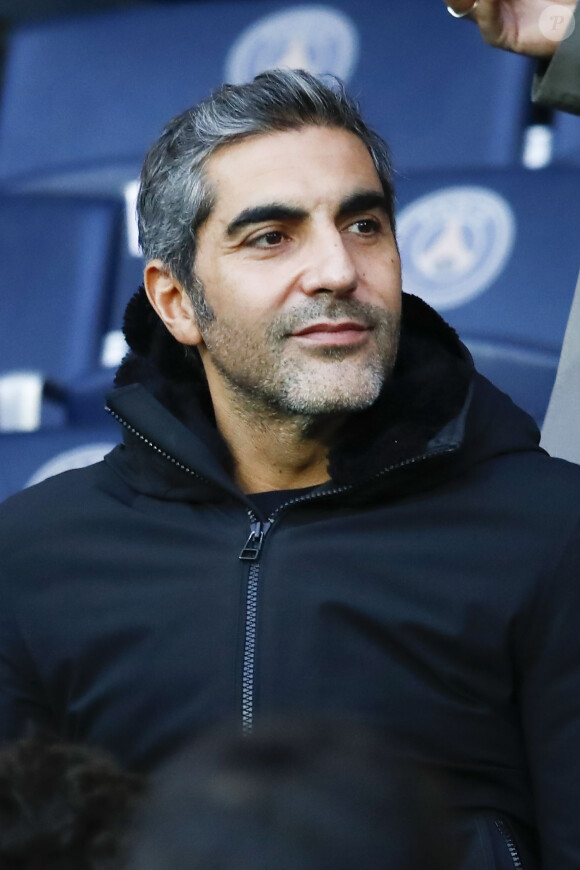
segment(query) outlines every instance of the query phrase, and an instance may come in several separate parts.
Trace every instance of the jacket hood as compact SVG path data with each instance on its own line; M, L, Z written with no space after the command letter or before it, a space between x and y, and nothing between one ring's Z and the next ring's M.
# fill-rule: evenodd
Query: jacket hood
M539 433L532 419L474 371L473 360L453 329L435 311L415 295L403 294L401 337L394 373L371 408L352 414L329 454L329 473L334 485L351 485L377 476L386 468L411 462L416 456L453 451L461 456L460 465L471 464L494 454L519 450L538 449ZM148 462L139 463L141 477L151 461L151 448L163 458L162 475L167 482L167 459L171 459L174 479L176 470L189 470L224 489L240 494L231 478L232 460L228 449L216 426L209 392L199 355L175 340L153 310L142 286L127 306L123 330L130 349L119 369L114 383L117 388L108 398L108 409L127 427L126 444L133 450L148 450ZM192 489L191 474L186 488Z

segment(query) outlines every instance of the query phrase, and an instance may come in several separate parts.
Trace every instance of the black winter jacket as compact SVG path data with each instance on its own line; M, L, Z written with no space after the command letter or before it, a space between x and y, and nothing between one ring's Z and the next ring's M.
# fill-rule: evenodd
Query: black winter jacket
M353 416L329 459L331 482L288 501L264 522L232 481L229 455L215 428L205 384L139 294L129 308L126 332L133 350L124 363L108 405L125 429L125 441L99 464L61 475L11 498L0 507L0 737L18 736L28 720L71 739L105 745L129 766L150 767L196 729L218 720L236 719L248 730L259 715L297 713L353 715L383 724L400 750L452 770L472 824L468 868L537 867L537 836L545 870L580 868L580 468L545 455L532 420L473 370L468 353L442 319L415 297L405 297L402 340L395 375L373 408Z

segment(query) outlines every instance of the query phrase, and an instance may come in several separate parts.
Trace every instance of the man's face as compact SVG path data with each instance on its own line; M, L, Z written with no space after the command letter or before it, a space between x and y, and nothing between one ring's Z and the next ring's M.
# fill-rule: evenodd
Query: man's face
M367 407L376 399L393 366L397 350L401 300L400 261L381 185L367 148L355 135L340 129L309 126L300 130L257 136L221 149L210 158L205 171L215 193L215 207L198 234L195 272L215 317L211 322L199 322L201 354L214 404L234 395L248 408L268 407L284 415L311 415L350 411Z

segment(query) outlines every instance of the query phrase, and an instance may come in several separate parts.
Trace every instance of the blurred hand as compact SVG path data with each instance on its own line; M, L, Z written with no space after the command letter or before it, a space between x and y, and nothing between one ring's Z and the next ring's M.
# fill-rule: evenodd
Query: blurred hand
M558 45L558 37L562 37L567 29L567 25L577 4L577 0L479 0L477 7L468 17L477 24L485 41L491 45L511 51L536 57L545 57L553 54ZM459 13L468 11L473 5L473 0L443 0L447 6ZM553 7L560 7L560 12Z

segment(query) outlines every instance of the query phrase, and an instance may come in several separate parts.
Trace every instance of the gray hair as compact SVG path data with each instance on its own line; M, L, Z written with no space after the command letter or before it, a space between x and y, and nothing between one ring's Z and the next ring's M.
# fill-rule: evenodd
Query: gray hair
M363 122L357 102L345 92L343 84L335 79L332 87L306 71L276 69L259 74L252 82L240 85L225 84L209 97L170 121L159 138L148 151L143 165L137 206L140 244L147 261L158 257L187 290L196 294L194 267L197 231L209 216L214 205L214 197L204 171L208 159L220 148L255 135L298 129L309 124L344 129L357 135L366 146L373 161L388 203L391 223L394 224L393 194L389 151L385 142Z

